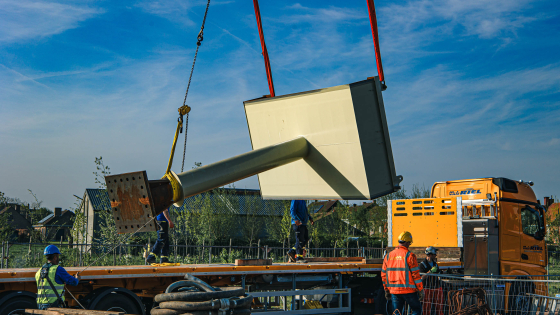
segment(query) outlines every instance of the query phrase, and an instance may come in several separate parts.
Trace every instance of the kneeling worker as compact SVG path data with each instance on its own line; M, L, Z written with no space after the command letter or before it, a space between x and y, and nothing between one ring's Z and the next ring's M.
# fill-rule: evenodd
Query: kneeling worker
M422 314L422 309L421 302L424 296L422 282L417 261L416 255L408 250L409 247L412 243L412 236L410 232L404 231L398 237L399 246L394 250L385 256L381 274L387 300L391 300L395 310L397 309L404 315L403 309L405 301L409 305L412 311L412 315L418 315Z
M80 278L81 277L77 274L75 278L68 274L64 268L58 265L60 252L58 248L54 245L50 245L45 248L44 253L47 259L47 263L42 266L40 270L38 270L35 277L37 284L37 305L39 309L44 310L51 307L65 307L64 302L64 284L68 284L74 286L78 285Z

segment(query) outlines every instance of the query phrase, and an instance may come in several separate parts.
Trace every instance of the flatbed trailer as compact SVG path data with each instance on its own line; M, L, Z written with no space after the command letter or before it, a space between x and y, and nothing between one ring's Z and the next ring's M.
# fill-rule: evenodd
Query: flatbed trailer
M153 298L156 294L163 293L170 284L183 279L186 274L191 274L214 286L243 286L248 292L267 291L299 290L314 288L352 288L351 302L344 303L353 310L366 308L370 311L374 308L381 288L380 272L382 265L382 259L366 259L351 261L341 260L336 262L312 262L303 264L289 263L276 263L264 265L238 266L234 264L205 264L170 266L98 266L90 267L80 273L82 278L78 287L66 286L65 299L71 307L80 307L72 295L87 309L111 310L120 309L130 314L147 314L153 305ZM0 269L0 315L12 314L13 310L33 307L37 290L34 276L38 268ZM441 268L451 271L462 268L461 262L441 262ZM65 269L71 274L79 273L85 267L69 267Z

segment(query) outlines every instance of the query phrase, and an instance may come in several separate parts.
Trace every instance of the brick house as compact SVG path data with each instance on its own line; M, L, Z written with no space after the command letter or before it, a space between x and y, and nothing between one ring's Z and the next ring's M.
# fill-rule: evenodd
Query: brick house
M73 224L75 215L72 211L68 210L61 211L63 209L58 207L54 209L54 213L48 215L38 222L37 224L33 225L33 228L41 233L43 237L49 240L63 241L67 241L71 239L71 229L73 228Z

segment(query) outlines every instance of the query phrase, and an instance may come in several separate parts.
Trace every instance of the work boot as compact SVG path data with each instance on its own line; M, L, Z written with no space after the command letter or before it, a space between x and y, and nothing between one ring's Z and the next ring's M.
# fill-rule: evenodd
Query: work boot
M162 256L160 260L160 262L161 264L166 263L174 263L170 261L169 261L168 257L164 256Z
M291 249L287 252L287 255L289 259L289 262L296 262L296 252L293 248Z
M149 264L155 263L156 262L156 258L154 254L153 253L149 253L151 254L147 256L146 261Z

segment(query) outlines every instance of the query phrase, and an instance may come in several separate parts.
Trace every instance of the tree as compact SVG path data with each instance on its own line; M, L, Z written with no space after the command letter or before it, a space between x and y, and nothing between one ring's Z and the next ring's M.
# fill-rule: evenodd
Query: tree
M551 220L547 220L546 225L547 225L546 229L547 235L547 242L554 244L558 244L560 240L560 207L558 207L558 203L553 206L549 207L547 212L546 219L554 218ZM558 200L555 195L553 199Z
M103 210L99 212L99 216L100 222L99 229L99 233L97 237L94 237L94 239L102 244L111 244L113 249L120 241L119 235L117 231L116 224L113 216L111 212ZM109 166L106 166L101 156L99 158L95 157L95 162L97 171L93 172L95 176L95 181L100 189L106 189L105 177L111 174Z
M290 201L284 201L282 204L283 213L282 217L280 217L269 215L265 216L265 223L267 234L269 235L270 239L282 244L285 248L285 246L287 239L289 243L290 234L292 229L291 224L291 216L289 212L290 205Z
M263 217L259 213L260 208L261 210L262 204L260 198L254 198L256 197L245 195L245 207L246 211L245 215L241 220L242 233L244 238L248 242L249 246L252 246L254 241L257 239L264 226L264 221Z
M47 208L42 206L43 201L38 199L31 189L28 189L28 191L32 196L34 200L30 206L29 207L22 203L21 206L25 208L29 211L30 215L30 222L31 224L35 224L47 216L53 213L54 212Z
M3 215L1 216L0 217L0 242L4 242L8 241L12 238L13 232L12 225L11 227L10 219L8 215Z
M413 184L412 188L411 193L408 197L410 199L430 198L431 196L431 189L426 188L423 183L422 187L420 187L419 184Z
M71 235L73 240L78 243L84 243L87 239L87 218L84 212L82 206L83 200L77 196L73 195L76 199L74 203L74 207L71 208L75 215L74 220L73 227L71 231Z
M106 189L106 185L105 178L106 176L111 174L109 166L106 166L103 160L101 155L99 158L95 157L95 162L97 171L93 172L95 176L95 183L99 185L99 188L104 189Z

